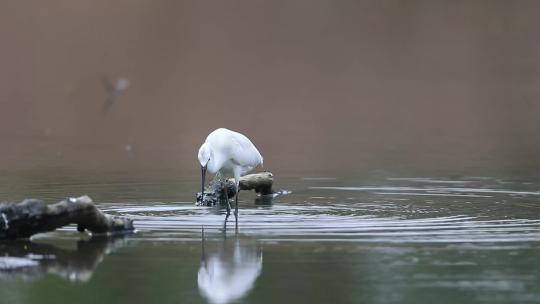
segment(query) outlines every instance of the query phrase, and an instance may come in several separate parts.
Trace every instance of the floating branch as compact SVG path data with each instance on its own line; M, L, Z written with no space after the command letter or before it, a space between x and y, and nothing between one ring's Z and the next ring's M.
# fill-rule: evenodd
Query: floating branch
M205 189L204 198L202 198L200 192L197 193L197 204L205 206L212 206L225 200L225 188L227 191L228 197L231 198L236 194L236 188L233 179L224 180L216 179L211 182L209 186ZM257 193L263 195L269 195L273 193L272 187L273 181L273 174L269 172L261 172L263 173L258 173L246 175L240 178L239 185L240 190L253 190Z
M0 204L0 239L4 239L27 238L37 233L48 232L70 224L77 224L77 230L83 233L86 229L94 233L126 232L135 230L131 219L105 214L95 206L90 197L86 196L82 196L77 198L69 198L61 201L55 204L47 205L44 201L35 199L26 199L19 203L4 203Z

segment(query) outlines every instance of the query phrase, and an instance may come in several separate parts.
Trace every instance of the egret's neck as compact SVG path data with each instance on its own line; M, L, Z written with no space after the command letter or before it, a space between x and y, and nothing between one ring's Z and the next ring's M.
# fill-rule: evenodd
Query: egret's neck
M210 160L208 163L208 171L209 171L213 174L214 174L221 170L226 160L220 153L216 153L212 151Z

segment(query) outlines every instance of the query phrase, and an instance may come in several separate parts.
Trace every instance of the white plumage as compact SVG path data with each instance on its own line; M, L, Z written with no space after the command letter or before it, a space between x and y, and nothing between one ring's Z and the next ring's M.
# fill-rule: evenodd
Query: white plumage
M240 133L223 128L219 128L210 133L200 148L198 154L198 158L201 165L202 175L202 191L204 195L204 180L206 169L214 174L219 172L224 175L230 175L234 176L235 181L238 191L239 182L239 178L252 170L259 165L263 165L263 158L253 143L247 137Z

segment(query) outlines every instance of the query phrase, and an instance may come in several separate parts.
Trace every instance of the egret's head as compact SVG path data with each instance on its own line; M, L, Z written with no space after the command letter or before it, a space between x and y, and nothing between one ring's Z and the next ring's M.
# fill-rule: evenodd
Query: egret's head
M204 187L206 171L208 166L208 164L212 156L212 150L209 144L208 143L204 143L200 148L198 154L198 159L201 165L201 175L202 179L201 186L201 202L204 202Z
M211 148L208 143L204 143L200 148L198 154L198 159L202 167L207 167L208 163L210 160L212 156L212 152Z

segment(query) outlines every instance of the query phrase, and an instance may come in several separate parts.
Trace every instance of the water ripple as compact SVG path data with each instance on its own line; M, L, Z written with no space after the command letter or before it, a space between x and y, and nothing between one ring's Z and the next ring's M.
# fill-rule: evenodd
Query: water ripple
M326 190L335 190L358 191L375 191L380 193L382 191L400 191L402 195L404 191L423 191L430 192L428 191L440 192L449 196L452 196L452 193L477 193L498 194L521 195L540 195L540 191L519 191L505 190L485 188L475 188L453 187L383 187L385 186L377 187L330 187L309 187L309 189Z
M459 215L423 218L381 217L368 214L361 215L352 213L348 215L339 213L351 207L299 205L289 206L278 206L240 209L239 232L269 241L300 241L304 242L325 241L411 243L465 243L488 242L540 242L540 220L524 219L491 219L478 216ZM133 218L138 231L144 234L152 234L154 240L167 240L199 238L202 225L208 231L222 231L224 226L224 211L213 208L196 207L191 203L173 203L169 204L111 206L103 208L108 212L124 215ZM230 216L227 229L234 229L234 217Z

